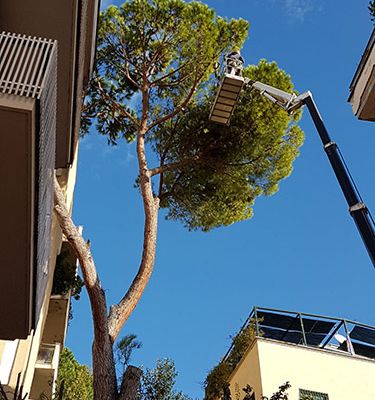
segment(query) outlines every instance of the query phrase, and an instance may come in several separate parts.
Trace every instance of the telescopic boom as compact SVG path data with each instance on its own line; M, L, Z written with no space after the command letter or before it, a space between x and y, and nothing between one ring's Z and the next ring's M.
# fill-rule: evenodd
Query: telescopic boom
M229 125L231 116L238 101L240 93L244 88L256 89L262 95L291 114L296 110L306 105L322 142L323 146L343 193L349 207L349 212L355 222L372 262L375 268L375 223L369 211L365 205L347 168L344 160L336 143L332 141L317 108L312 95L310 91L297 96L260 82L250 80L242 76L242 63L236 64L227 62L227 69L210 113L210 120L227 125Z
M301 95L290 94L268 85L258 82L249 81L245 80L245 85L257 90L265 97L288 112L291 113L306 104L314 124L317 130L324 148L349 207L349 211L355 222L372 262L375 268L375 226L374 221L369 211L363 201L350 174L340 151L336 143L332 141L321 117L312 95L309 91Z

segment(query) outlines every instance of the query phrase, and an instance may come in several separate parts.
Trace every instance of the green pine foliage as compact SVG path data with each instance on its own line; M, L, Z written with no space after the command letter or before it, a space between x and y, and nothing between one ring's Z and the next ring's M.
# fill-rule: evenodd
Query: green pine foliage
M229 127L217 125L208 121L209 114L217 89L217 81L214 77L215 67L228 51L241 48L247 36L249 23L241 19L228 20L217 16L213 10L200 2L176 0L132 0L118 7L112 5L100 16L96 70L90 86L83 113L83 126L86 133L95 117L97 131L108 138L108 142L114 145L121 139L131 142L141 129L141 122L147 116L145 137L149 144L148 150L153 149L161 167L169 164L169 168L155 178L154 190L168 219L181 221L188 229L204 231L252 218L253 206L257 197L277 192L280 181L290 175L293 163L303 142L303 133L296 123L300 117L300 112L291 117L284 111L249 89L244 90ZM259 80L289 92L294 91L290 76L274 63L262 60L259 64L245 68L244 75L253 80ZM187 105L181 106L187 98L191 99Z
M79 364L74 355L68 348L64 348L60 356L58 374L56 385L56 394L59 393L60 387L64 381L63 399L70 400L93 400L93 389L92 374L87 366Z
M130 362L134 350L140 349L142 347L142 343L138 340L136 334L127 334L118 341L115 345L115 350L114 355L115 353L116 368L118 379L118 384L120 388L123 379L126 369Z
M256 92L245 90L235 111L229 127L208 122L209 113L214 93L192 104L184 115L180 116L160 127L153 138L156 150L162 158L162 162L167 164L196 158L195 162L188 162L175 169L164 174L161 206L168 209L167 219L180 220L190 229L200 229L207 231L215 227L229 225L252 217L255 199L261 195L271 195L278 190L280 181L290 175L294 159L298 156L304 137L303 133L296 123L300 117L300 111L291 117L283 110L276 106ZM258 65L245 68L243 76L269 84L289 92L293 92L293 85L290 77L273 62L262 60Z

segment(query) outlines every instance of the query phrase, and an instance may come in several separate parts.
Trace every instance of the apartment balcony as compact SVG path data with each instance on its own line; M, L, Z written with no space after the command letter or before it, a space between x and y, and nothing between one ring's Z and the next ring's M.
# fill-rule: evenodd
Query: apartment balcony
M29 398L32 400L38 400L42 398L52 399L55 389L60 352L61 347L60 344L51 344L41 343L39 350L35 368L34 376Z
M0 168L1 193L0 205L3 212L2 227L0 234L1 249L0 254L1 275L0 280L0 313L2 320L0 327L0 339L26 338L32 328L36 326L49 277L53 196L53 182L55 158L56 114L56 86L57 44L54 40L31 37L3 32L0 36Z
M63 346L65 339L67 326L68 324L70 304L70 295L52 295L50 299L47 317L43 334L42 341L48 343L59 343Z
M350 95L348 100L352 106L353 112L360 120L375 121L375 29L374 29L362 57L354 77L350 85Z
M96 41L96 29L99 5L99 0L35 0L31 1L19 0L5 0L0 2L0 33L2 30L27 35L52 39L58 41L58 57L57 78L58 90L57 105L56 168L65 168L72 163L79 135L80 114L83 88L88 82L93 66Z

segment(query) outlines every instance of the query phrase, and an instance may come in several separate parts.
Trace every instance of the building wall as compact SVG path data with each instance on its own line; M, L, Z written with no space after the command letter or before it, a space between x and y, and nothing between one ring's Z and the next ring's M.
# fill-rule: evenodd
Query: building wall
M232 400L242 400L245 394L242 389L248 385L248 384L254 388L256 395L256 400L261 398L260 394L262 390L261 373L259 361L258 341L254 339L254 341L247 351L245 355L232 374L230 381L230 387L232 398Z
M24 393L30 393L34 375L36 361L41 341L43 334L49 306L51 293L53 282L53 275L55 266L56 258L60 251L62 240L62 232L54 215L52 225L52 234L50 260L51 265L49 270L51 271L47 286L39 320L36 329L24 340L19 340L18 346L14 357L8 382L4 382L8 388L14 388L17 380L18 373L21 373L21 380L24 386ZM77 158L78 147L73 164L70 168L58 170L58 178L61 186L66 196L66 203L69 210L72 210L73 194L76 180ZM6 345L7 341L0 341L0 372L2 364L2 354Z
M261 400L262 395L270 397L278 388L282 384L289 381L292 386L289 392L289 400L299 400L299 388L329 394L329 400L346 400L352 399L375 400L375 361L348 354L341 354L327 350L323 350L258 338L253 346L247 353L242 362L233 373L231 379L231 390L238 381L241 388L249 384L255 388L256 394L256 400ZM239 400L243 400L243 394L237 399L232 390L232 399ZM259 391L259 380L261 384L261 391Z

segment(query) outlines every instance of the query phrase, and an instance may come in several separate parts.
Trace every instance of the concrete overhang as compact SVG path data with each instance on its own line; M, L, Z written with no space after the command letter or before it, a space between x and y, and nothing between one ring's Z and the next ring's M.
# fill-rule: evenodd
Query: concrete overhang
M353 112L360 120L375 121L375 29L374 29L362 57L350 86L350 95L348 100L352 106Z
M1 317L0 332L0 337L5 339L24 338L28 335L32 326L33 312L33 271L35 242L34 237L35 209L35 156L36 148L35 144L36 108L36 103L35 99L9 95L0 95L0 170L2 221L2 228L0 232L0 240L2 248L0 255L1 276L0 281L0 313Z
M1 247L0 254L0 311L2 319L0 326L0 339L12 340L18 338L26 338L37 323L45 294L50 270L51 221L53 200L53 186L56 121L56 89L57 45L55 41L0 32L0 171L1 187L0 206L3 212L2 227L0 234Z
M57 110L56 163L56 168L65 168L72 163L75 148L79 135L79 121L81 106L83 85L87 83L93 67L96 37L96 29L99 5L98 0L91 1L87 0L35 0L31 1L19 0L0 0L0 30L57 40L58 44L58 74L57 83L58 87Z
M48 309L47 317L43 333L42 342L47 343L60 343L63 347L65 339L69 316L70 302L70 294L66 295L55 295L51 296Z

